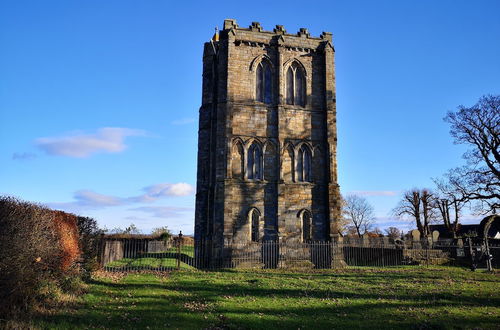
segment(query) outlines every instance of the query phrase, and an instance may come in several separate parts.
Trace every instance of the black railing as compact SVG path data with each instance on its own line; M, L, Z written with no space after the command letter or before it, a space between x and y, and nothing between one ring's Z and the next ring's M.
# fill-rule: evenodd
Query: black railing
M321 269L351 267L384 267L408 265L435 265L440 264L469 266L473 268L488 268L488 260L493 268L499 268L500 254L500 245L494 240L490 240L487 251L483 240L442 240L434 242L430 240L412 241L391 240L387 238L349 239L339 242L281 242L273 241L238 243L226 243L209 240L201 240L188 244L181 239L176 238L168 242L148 239L104 239L101 254L101 263L105 270L112 271L154 270L161 271L180 269L196 269L252 268L265 269Z

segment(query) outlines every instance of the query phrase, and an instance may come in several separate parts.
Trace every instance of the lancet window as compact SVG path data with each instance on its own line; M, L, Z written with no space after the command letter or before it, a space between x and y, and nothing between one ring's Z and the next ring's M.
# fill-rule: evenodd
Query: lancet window
M258 64L256 71L256 97L257 101L262 102L268 104L272 103L272 76L270 64L264 60Z
M297 181L302 182L312 182L311 167L311 151L306 145L302 145L298 152L296 173L297 171Z
M305 106L306 96L306 85L305 74L303 68L298 64L294 61L289 67L286 74L286 103L290 105L296 105Z
M302 231L302 238L303 242L307 242L311 241L312 237L312 218L311 214L308 210L304 210L299 213L300 221L301 219Z
M258 144L254 142L248 150L247 159L247 179L252 180L263 180L262 161L262 149Z
M260 238L260 219L261 215L259 211L255 208L253 208L249 211L248 218L248 219L250 223L250 228L251 234L250 232L251 237L251 241L256 242L258 242Z

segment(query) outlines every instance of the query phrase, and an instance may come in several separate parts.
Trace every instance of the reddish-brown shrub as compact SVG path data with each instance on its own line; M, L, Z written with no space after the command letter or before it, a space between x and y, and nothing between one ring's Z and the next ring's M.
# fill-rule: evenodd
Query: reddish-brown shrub
M61 262L60 266L62 271L67 271L74 266L75 266L80 257L79 238L77 223L77 218L75 215L66 213L61 211L52 211L54 215L55 228L59 238L59 242L61 249Z
M59 211L54 211L42 206L13 198L0 196L0 315L14 314L20 311L27 312L38 302L43 302L47 297L47 287L62 287L70 279L79 277L78 270L76 263L80 255L80 251L78 243L78 232L75 216Z
M32 306L32 302L38 298L39 290L43 284L49 281L60 272L61 254L58 235L56 231L52 212L46 208L9 197L0 197L0 313L15 312L16 309L27 310Z

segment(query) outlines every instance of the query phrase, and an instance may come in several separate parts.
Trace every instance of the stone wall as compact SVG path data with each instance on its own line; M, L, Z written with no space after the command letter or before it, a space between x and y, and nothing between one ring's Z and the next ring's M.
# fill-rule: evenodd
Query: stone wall
M200 110L197 188L195 220L195 239L210 239L222 246L223 242L245 243L251 240L252 223L248 212L255 207L261 216L259 227L259 240L303 241L302 220L299 216L302 209L312 213L312 240L329 240L337 236L336 222L340 215L339 190L337 179L336 145L337 141L336 121L334 55L331 33L323 33L319 38L311 37L305 28L294 34L287 33L282 26L278 26L272 31L264 31L259 23L253 22L249 28L240 28L234 20L225 20L221 33L205 44L203 60L203 96ZM285 78L288 67L293 63L305 76L305 102L304 106L286 104L286 87ZM256 100L256 68L263 60L270 65L272 76L271 93L272 101L268 104ZM262 151L262 178L249 180L248 155L251 144L257 144ZM299 159L302 148L309 150L311 157L310 181L300 182L300 173L307 173Z

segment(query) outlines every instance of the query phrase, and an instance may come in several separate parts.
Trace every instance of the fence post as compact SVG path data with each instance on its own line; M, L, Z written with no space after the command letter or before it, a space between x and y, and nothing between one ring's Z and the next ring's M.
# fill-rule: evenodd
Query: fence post
M180 270L180 262L181 246L183 238L182 235L183 237L182 231L180 231L178 236L177 243L177 270Z
M98 258L99 269L103 269L105 265L104 266L105 260L105 249L106 245L105 244L105 235L104 233L100 235L98 246L98 251L99 251L98 255L97 259Z

